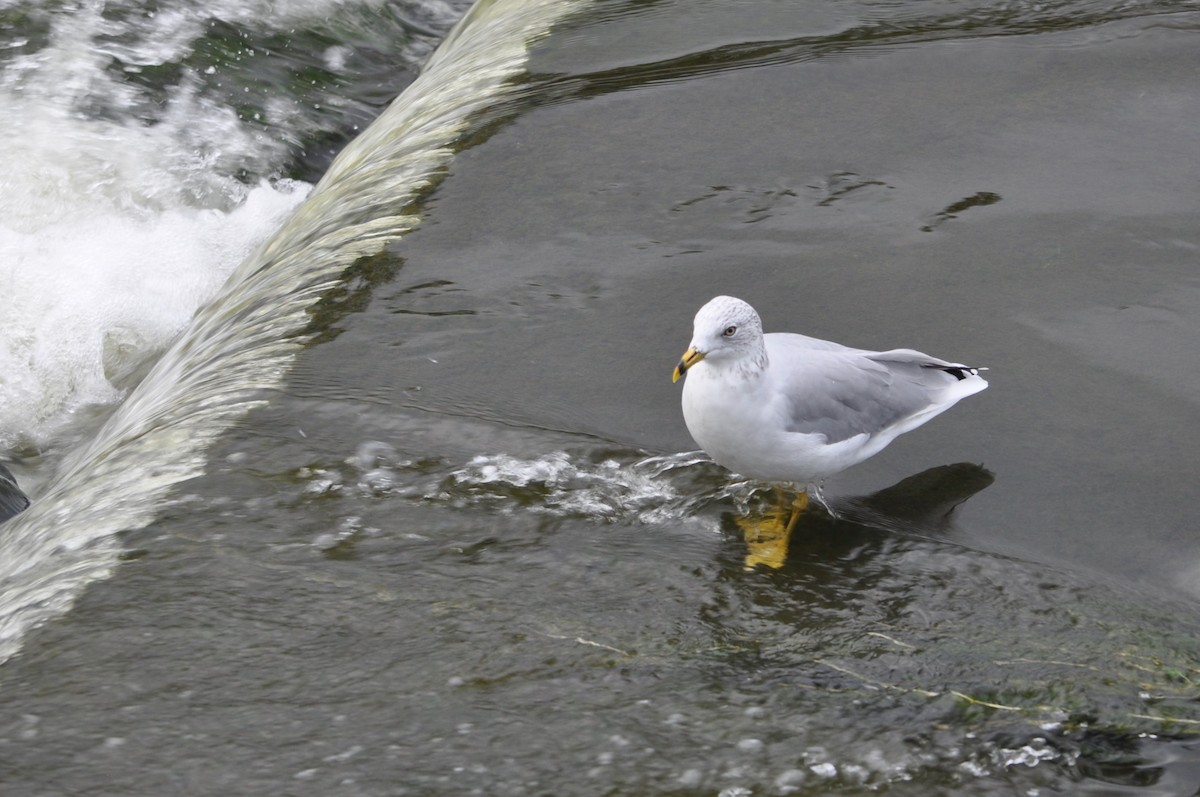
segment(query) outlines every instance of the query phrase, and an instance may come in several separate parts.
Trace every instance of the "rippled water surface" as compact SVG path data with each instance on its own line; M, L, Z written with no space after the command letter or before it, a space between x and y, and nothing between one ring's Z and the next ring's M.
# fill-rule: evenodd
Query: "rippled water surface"
M489 40L521 38L487 14L526 11L525 32L540 29L534 3L482 5L412 87L419 109L384 118L314 190L329 147L415 78L414 68L385 69L388 38L422 42L447 29L452 8L369 6L305 28L293 63L269 54L289 40L290 21L224 8L213 32L120 79L121 97L174 96L203 48L250 37L254 54L221 62L232 84L190 90L189 97L236 109L227 85L240 85L303 109L253 133L267 139L250 166L188 177L270 189L289 176L310 199L273 240L258 226L246 235L250 260L214 269L232 280L187 327L150 344L71 417L4 431L35 507L4 528L7 585L0 690L0 792L19 794L199 794L390 795L1193 794L1200 788L1199 544L1190 499L1198 466L1200 290L1196 212L1200 11L1192 4L580 4L517 56L488 59ZM693 455L669 373L689 338L694 310L718 292L756 304L766 324L872 348L909 346L990 367L991 387L827 486L835 517L814 510L777 546L780 498ZM35 54L53 9L0 17L25 39L10 64ZM341 91L351 129L332 130L325 106ZM248 200L236 189L209 210L232 214ZM314 100L298 74L338 87Z

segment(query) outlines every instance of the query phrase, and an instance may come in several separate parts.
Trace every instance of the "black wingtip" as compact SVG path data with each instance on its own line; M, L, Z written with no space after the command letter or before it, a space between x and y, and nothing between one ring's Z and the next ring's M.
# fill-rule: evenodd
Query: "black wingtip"
M965 379L969 376L977 375L977 370L972 368L958 367L954 368L945 368L944 370L954 376L960 381Z
M947 366L941 365L926 365L925 367L934 368L945 372L953 376L960 381L964 380L970 377L979 375L979 371L984 369L960 365Z

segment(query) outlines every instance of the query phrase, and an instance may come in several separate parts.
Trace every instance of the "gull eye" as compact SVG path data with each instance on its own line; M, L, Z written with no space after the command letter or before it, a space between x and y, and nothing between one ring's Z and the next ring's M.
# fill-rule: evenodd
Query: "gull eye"
M738 329L736 325L732 325L723 330L723 337L731 337L736 334L737 330Z

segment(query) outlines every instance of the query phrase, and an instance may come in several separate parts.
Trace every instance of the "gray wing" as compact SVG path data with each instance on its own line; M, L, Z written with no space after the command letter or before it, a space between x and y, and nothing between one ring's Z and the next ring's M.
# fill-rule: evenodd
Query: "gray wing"
M772 371L780 367L778 387L783 391L785 427L790 432L823 434L830 444L862 434L873 435L943 405L948 406L961 397L948 390L961 380L974 375L974 369L905 349L882 352L858 350L804 336L778 333L766 336Z

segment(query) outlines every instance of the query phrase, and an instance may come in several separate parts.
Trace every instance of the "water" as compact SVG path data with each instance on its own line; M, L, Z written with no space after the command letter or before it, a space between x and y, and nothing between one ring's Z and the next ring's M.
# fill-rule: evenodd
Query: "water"
M17 193L49 185L46 202L13 203L3 245L13 312L5 312L4 441L35 506L5 526L0 782L5 793L178 793L401 794L1194 793L1200 783L1196 752L1196 550L1188 496L1196 463L1195 340L1195 9L1186 5L880 6L498 4L481 5L416 78L415 67L454 11L436 6L275 7L8 9L4 96L24 119L56 118L44 136L18 136ZM806 517L777 565L747 569L748 539L771 529L774 496L692 456L669 377L699 303L722 291L754 301L768 324L867 346L908 345L989 365L992 387L828 486L839 519ZM328 170L328 156L406 85L404 96Z

